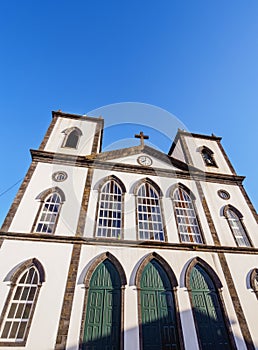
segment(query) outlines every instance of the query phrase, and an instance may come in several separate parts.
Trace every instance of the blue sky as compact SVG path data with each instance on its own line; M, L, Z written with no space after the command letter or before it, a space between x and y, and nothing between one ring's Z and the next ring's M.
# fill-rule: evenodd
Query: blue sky
M148 0L135 1L102 0L86 1L47 0L43 1L27 0L1 0L0 5L0 93L1 133L0 141L2 170L0 174L0 223L5 216L18 187L14 186L10 191L3 193L24 176L30 163L29 149L38 147L51 120L51 111L59 109L66 112L83 114L109 104L125 102L137 102L155 105L172 113L192 132L218 135L223 137L222 143L238 173L246 176L245 187L256 208L258 204L257 184L258 166L256 161L258 120L258 0L220 0L166 0L158 1ZM119 136L111 130L106 139ZM121 114L121 122L129 122L124 120ZM169 149L164 144L164 152Z

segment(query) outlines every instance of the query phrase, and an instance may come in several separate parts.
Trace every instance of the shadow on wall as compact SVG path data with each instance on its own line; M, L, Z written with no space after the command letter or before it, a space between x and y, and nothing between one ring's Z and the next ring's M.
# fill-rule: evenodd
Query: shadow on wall
M208 316L203 312L195 311L194 316L197 329L196 334L188 333L187 329L183 330L184 341L181 336L172 314L166 314L163 318L155 319L155 310L148 316L154 320L141 325L139 330L137 327L121 332L117 338L116 325L102 331L102 336L97 334L96 329L91 334L93 338L79 345L67 347L66 350L130 350L138 350L136 338L140 332L142 340L139 349L144 350L184 350L196 350L200 349L205 350L216 350L245 349L245 345L243 340L238 338L234 339L226 327L224 321L215 317ZM193 314L189 311L181 313L181 318L189 319ZM247 349L254 349L252 344L246 344ZM123 345L123 339L127 338L125 345ZM99 325L99 332L101 329L101 325ZM85 336L89 339L89 335ZM198 337L198 342L196 337Z

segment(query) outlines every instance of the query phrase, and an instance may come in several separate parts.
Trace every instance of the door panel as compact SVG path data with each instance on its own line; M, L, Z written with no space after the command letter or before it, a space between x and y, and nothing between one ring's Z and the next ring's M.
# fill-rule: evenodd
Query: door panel
M141 303L142 327L142 338L143 350L170 350L179 349L174 303L174 297L171 288L170 282L165 272L159 263L153 260L145 267L143 271L140 285L141 289L140 293Z
M193 269L190 275L190 284L193 306L193 310L199 335L199 339L202 349L230 349L230 345L223 313L221 309L218 293L211 279L205 270L197 264Z
M103 261L94 272L92 276L88 293L88 300L87 304L85 326L84 331L83 350L118 350L120 347L121 319L121 285L119 276L114 266L108 261Z

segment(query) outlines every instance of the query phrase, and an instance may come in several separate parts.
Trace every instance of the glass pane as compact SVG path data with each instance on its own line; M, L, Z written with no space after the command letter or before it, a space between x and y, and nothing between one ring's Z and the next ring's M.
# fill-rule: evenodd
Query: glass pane
M9 335L9 338L16 338L17 331L19 324L19 322L13 322L11 329L11 331Z
M9 331L11 326L11 322L6 322L6 323L3 330L1 337L2 338L8 338Z
M18 339L23 339L24 337L25 330L26 328L27 322L21 322L20 325L17 336Z

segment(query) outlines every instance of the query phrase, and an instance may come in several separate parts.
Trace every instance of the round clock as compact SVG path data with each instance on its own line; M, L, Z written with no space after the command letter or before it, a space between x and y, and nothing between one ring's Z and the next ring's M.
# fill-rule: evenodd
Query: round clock
M138 163L141 165L147 166L151 166L152 164L152 159L150 157L146 156L139 156L137 159Z

